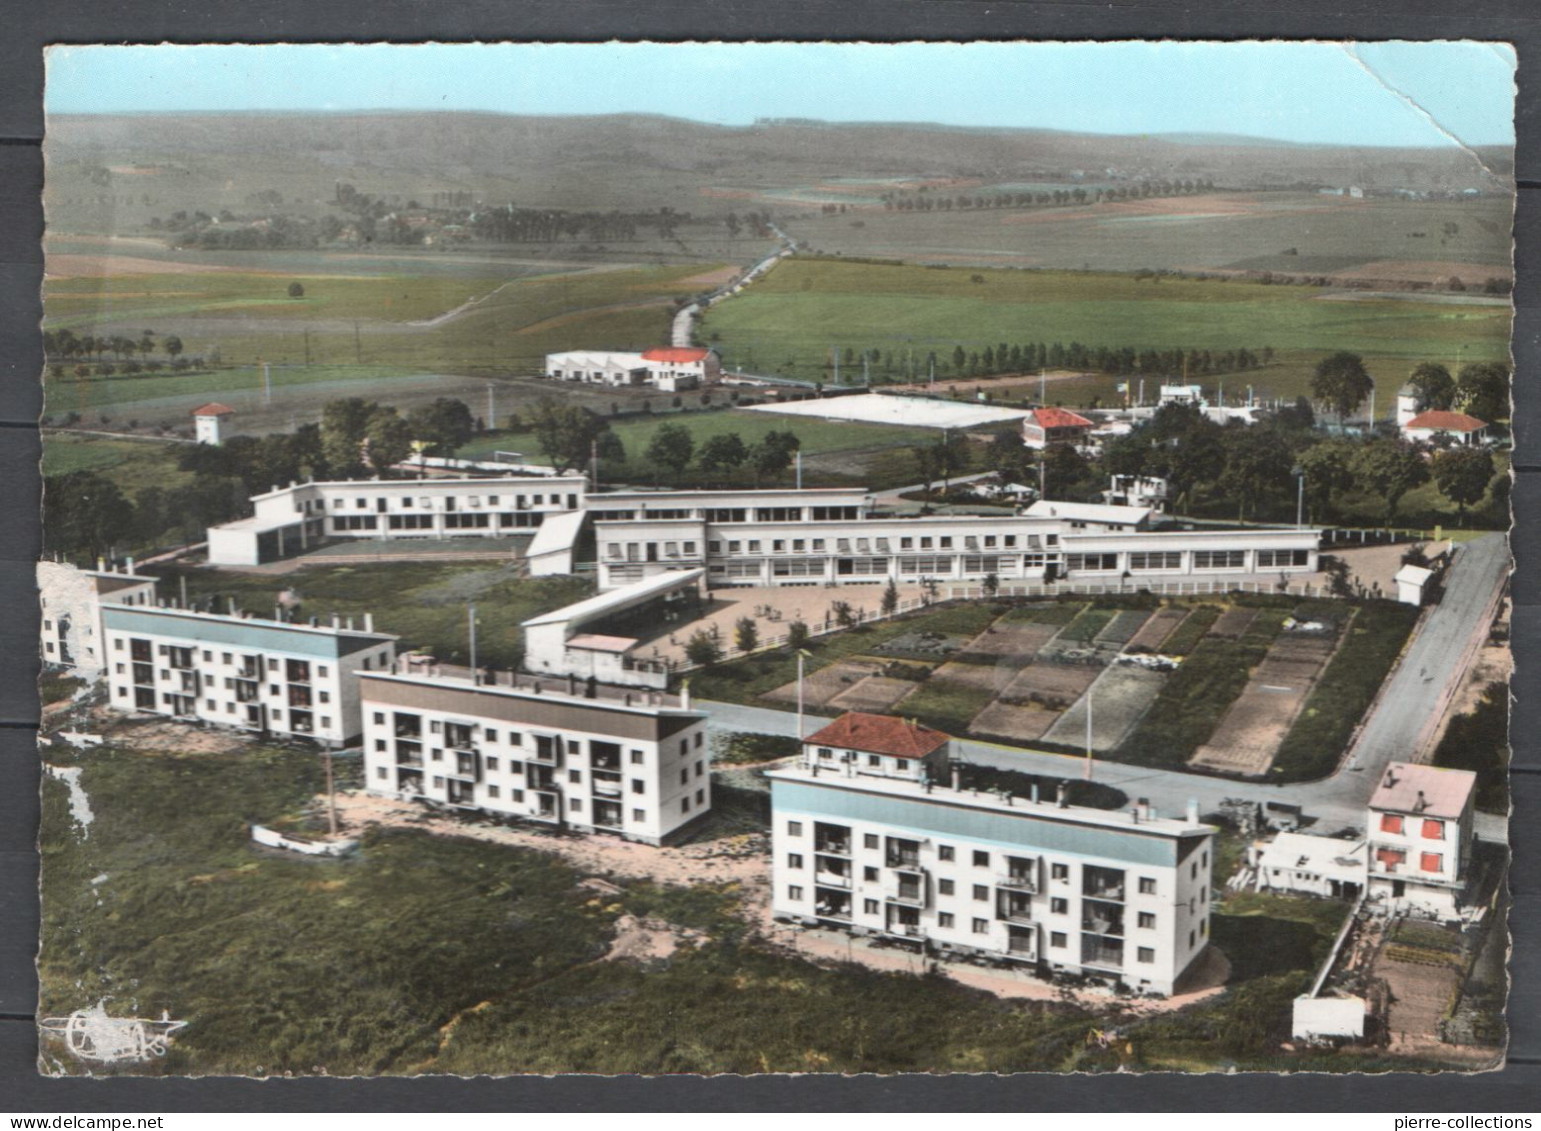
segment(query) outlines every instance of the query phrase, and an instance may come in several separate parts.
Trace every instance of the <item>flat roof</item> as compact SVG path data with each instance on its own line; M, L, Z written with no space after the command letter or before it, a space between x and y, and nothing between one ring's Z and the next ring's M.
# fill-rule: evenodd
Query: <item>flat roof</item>
M255 500L281 495L304 488L355 488L377 490L407 491L430 488L438 489L466 485L484 486L488 484L505 482L528 483L548 488L553 484L587 484L587 478L582 475L546 476L533 476L510 471L501 475L450 477L427 479L389 479L369 478L365 479L308 481L301 483L295 483L251 496Z
M587 515L583 510L558 512L548 515L536 529L533 537L525 552L527 559L545 554L570 551L576 543Z
M1153 512L1149 508L1108 504L1082 503L1051 500L1039 500L1027 507L1026 514L1030 517L1136 524L1148 521Z
M707 717L707 711L683 706L679 697L641 689L599 684L592 699L586 693L586 682L580 679L576 681L581 690L573 694L560 689L560 684L566 681L558 677L512 676L513 683L476 682L466 676L418 673L409 674L385 671L357 672L359 679L437 689L476 693L507 700L522 700L654 716L662 714L684 717Z
M1330 868L1364 868L1367 856L1367 843L1364 839L1350 840L1282 831L1272 841L1259 844L1259 866L1267 867L1310 868L1324 871Z
M1019 422L1029 414L1027 409L1007 409L975 403L870 393L744 407L742 411L849 421L932 428L968 428Z
M266 517L256 516L226 522L210 527L210 531L225 531L262 533L286 527L299 527L307 516L299 513L292 514Z
M399 639L397 635L327 624L314 626L270 619L157 607L103 604L103 627L147 636L177 635L203 643L279 651L293 651L324 658L334 658Z
M631 638L598 634L581 634L571 637L567 642L567 647L583 650L622 654L636 646L639 641L635 638Z
M675 589L693 586L707 573L704 568L695 568L687 570L670 571L606 592L565 607L522 622L521 628L558 623L581 623L598 615L614 612Z

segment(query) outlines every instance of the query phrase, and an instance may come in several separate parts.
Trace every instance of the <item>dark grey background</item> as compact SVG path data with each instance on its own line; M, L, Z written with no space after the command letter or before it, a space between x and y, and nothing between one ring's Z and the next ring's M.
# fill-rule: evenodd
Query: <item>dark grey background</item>
M1541 856L1534 823L1541 813L1541 696L1523 693L1534 657L1541 652L1541 403L1528 384L1541 356L1541 275L1535 262L1541 225L1541 22L1534 0L1294 0L1286 6L1255 0L1203 3L1121 0L1110 3L958 0L758 0L540 0L515 4L490 0L260 0L240 5L144 0L100 4L6 0L0 46L0 531L0 796L0 1109L14 1112L376 1110L1079 1110L1326 1110L1482 1112L1541 1108ZM38 761L34 745L37 611L31 566L38 553L40 354L42 47L47 43L494 40L611 40L1150 38L1487 39L1513 42L1519 49L1516 335L1515 648L1519 665L1514 721L1515 773L1512 1041L1508 1068L1479 1076L1146 1076L625 1078L349 1080L48 1080L35 1075L36 830Z

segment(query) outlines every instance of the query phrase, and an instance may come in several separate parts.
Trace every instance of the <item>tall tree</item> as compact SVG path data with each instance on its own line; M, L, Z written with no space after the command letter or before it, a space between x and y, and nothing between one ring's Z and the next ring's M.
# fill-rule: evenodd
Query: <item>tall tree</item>
M475 430L474 416L468 406L459 399L439 397L429 404L414 408L406 417L413 439L423 442L427 453L434 456L452 456L456 450L470 440Z
M1508 419L1510 411L1510 370L1506 364L1495 362L1482 362L1463 367L1460 372L1455 402L1462 411L1486 422Z
M1425 361L1418 364L1411 372L1409 382L1417 394L1421 406L1426 410L1449 410L1453 404L1456 392L1456 384L1448 369L1439 363Z
M385 472L404 460L411 453L412 431L406 420L402 418L393 406L376 407L366 423L365 442L365 452L370 466L377 474Z
M1358 447L1344 440L1330 439L1313 445L1300 454L1297 463L1305 473L1304 490L1314 512L1321 514L1330 513L1337 494L1352 487L1354 483L1354 462Z
M1434 457L1432 464L1432 476L1437 487L1444 496L1457 504L1459 517L1463 524L1467 507L1481 501L1495 472L1494 458L1486 449L1471 447L1458 447L1440 453Z
M1313 396L1328 403L1340 421L1366 401L1374 387L1373 379L1365 368L1361 356L1347 351L1339 351L1318 362L1311 384Z
M1429 476L1428 466L1417 449L1404 441L1385 439L1371 442L1359 449L1353 462L1353 469L1357 480L1368 486L1385 500L1385 521L1390 522L1394 520L1400 499L1408 491L1427 481Z
M647 459L651 462L668 468L677 475L689 464L694 454L694 441L690 430L682 425L667 422L661 426L655 434L646 452Z
M735 469L743 464L749 456L749 450L736 432L714 434L702 445L697 462L703 471L715 472Z
M89 559L107 554L133 529L134 509L115 482L93 471L76 471L48 478L44 499L44 552Z
M379 406L360 397L348 397L330 401L322 408L321 435L324 458L333 473L346 477L359 474L365 465L364 444L369 420Z
M545 396L536 403L530 417L529 425L541 449L559 473L582 466L590 459L592 445L610 428L608 422L598 415L578 406L565 404L555 397Z

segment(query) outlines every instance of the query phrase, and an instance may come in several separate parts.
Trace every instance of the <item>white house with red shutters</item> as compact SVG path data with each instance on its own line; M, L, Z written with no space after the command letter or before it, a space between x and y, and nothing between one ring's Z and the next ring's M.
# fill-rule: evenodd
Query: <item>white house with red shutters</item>
M699 347L656 347L637 352L580 350L555 353L546 355L545 374L548 378L614 386L634 386L649 385L666 392L684 391L717 381L721 373L721 362L713 350Z
M1056 407L1040 407L1029 412L1023 419L1023 436L1025 445L1037 449L1063 444L1079 446L1084 444L1095 426L1092 421L1074 412Z
M1389 763L1369 803L1367 829L1369 851L1367 897L1389 913L1405 912L1452 920L1460 916L1470 871L1473 830L1476 775L1469 771L1397 762Z

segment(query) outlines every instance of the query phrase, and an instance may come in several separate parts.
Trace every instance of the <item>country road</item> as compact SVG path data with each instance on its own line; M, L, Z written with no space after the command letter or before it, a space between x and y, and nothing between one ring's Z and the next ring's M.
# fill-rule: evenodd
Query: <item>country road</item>
M749 285L782 259L794 253L794 243L775 223L770 223L770 227L784 243L777 250L752 266L742 275L725 287L719 289L705 299L705 306L709 307L732 293L734 289ZM702 303L692 302L678 311L673 322L671 332L671 345L675 347L692 347L695 320L702 312Z
M1204 812L1214 811L1227 797L1301 804L1307 817L1316 818L1315 832L1331 833L1348 826L1362 827L1366 804L1387 761L1412 758L1424 744L1489 631L1491 616L1509 569L1507 538L1494 534L1461 545L1447 578L1444 599L1428 615L1391 677L1344 766L1329 777L1314 782L1285 786L1237 781L1205 775L1096 760L1090 768L1094 780L1123 790L1132 799L1147 798L1160 813L1181 814L1189 798L1198 800ZM1084 757L1038 752L969 739L954 739L954 751L959 760L1057 777L1083 778L1089 767ZM796 715L788 711L704 701L713 730L795 736ZM1505 840L1505 819L1479 812L1476 825L1479 838ZM806 726L810 730L821 722L811 715Z

